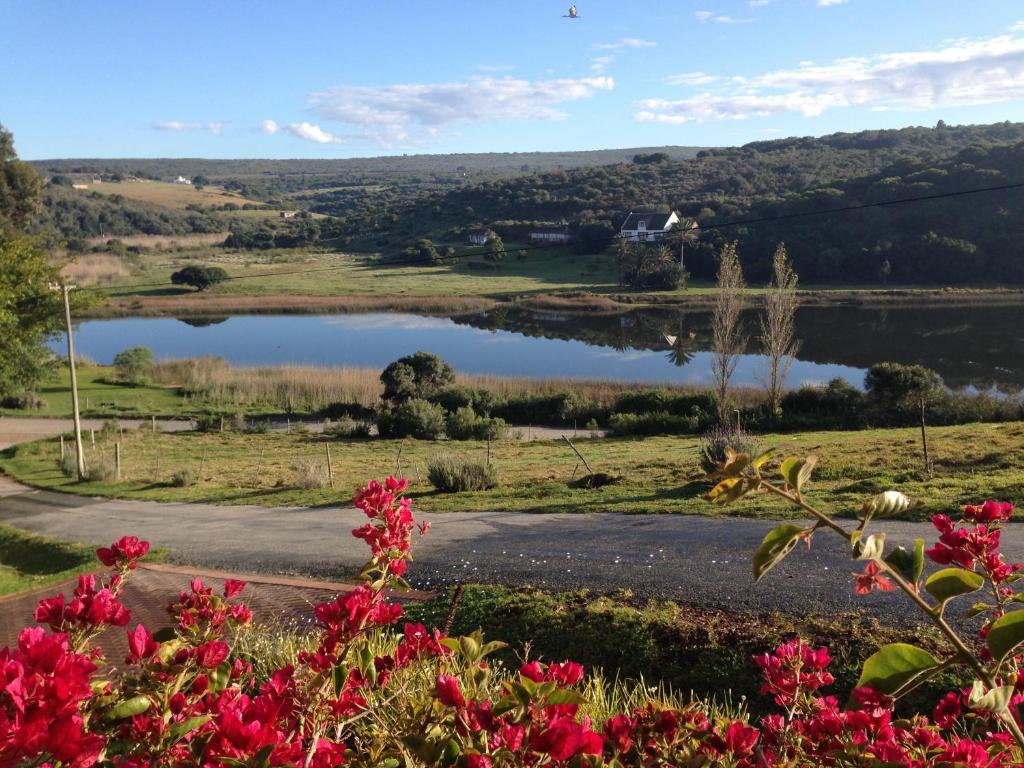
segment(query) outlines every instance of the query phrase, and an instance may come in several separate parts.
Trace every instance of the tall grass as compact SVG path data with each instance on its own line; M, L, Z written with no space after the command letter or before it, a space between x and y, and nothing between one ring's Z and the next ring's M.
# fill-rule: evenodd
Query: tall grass
M371 408L378 403L383 390L378 369L370 368L291 365L263 367L233 366L219 358L205 357L193 359L160 361L154 365L151 374L154 384L180 387L186 394L226 407L267 406L293 412L317 412L334 403L352 403ZM573 392L602 406L611 406L619 395L652 386L646 383L566 378L541 379L458 373L455 378L458 385L491 391L506 399L535 395L551 395ZM742 407L763 401L763 392L754 388L736 390L735 398ZM665 385L671 392L680 393L704 391L701 387Z

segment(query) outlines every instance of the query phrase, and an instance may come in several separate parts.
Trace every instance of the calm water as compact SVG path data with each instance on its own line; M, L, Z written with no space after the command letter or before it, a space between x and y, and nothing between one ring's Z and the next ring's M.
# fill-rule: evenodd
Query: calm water
M243 316L198 320L144 318L86 321L77 326L76 347L83 355L108 364L119 351L138 344L151 347L159 359L215 355L237 364L296 363L382 367L398 357L420 350L438 353L460 371L536 377L573 377L705 384L711 381L709 313L672 310L643 310L620 315L577 315L532 312L507 308L449 319L392 313L337 315ZM865 367L883 360L922 364L939 371L949 385L1015 390L1024 386L1024 307L907 309L807 308L798 311L797 330L802 344L788 383L823 382L837 376L861 386ZM764 365L756 346L756 314L745 316L750 343L733 380L738 384L760 385Z

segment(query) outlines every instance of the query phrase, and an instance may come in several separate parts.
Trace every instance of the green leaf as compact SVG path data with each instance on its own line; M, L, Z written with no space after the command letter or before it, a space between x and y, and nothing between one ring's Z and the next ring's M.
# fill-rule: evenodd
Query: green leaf
M728 504L741 498L746 492L746 486L742 477L731 477L720 481L707 495L706 499L711 502Z
M884 550L884 545L886 534L882 533L868 536L863 542L858 541L854 548L854 554L858 559L865 560L872 560L880 558Z
M865 503L862 508L862 527L876 515L887 515L904 511L910 507L911 501L907 496L898 491L891 490L876 495Z
M228 661L224 661L216 668L209 673L209 683L212 691L217 692L224 690L230 681L232 670L232 664Z
M965 615L966 618L972 618L982 614L995 607L991 605L983 602L977 602L969 609Z
M882 647L865 662L857 687L868 687L887 695L891 695L909 682L939 665L938 661L926 651L910 644L894 643Z
M915 584L919 581L924 564L924 539L918 539L915 543L915 548L912 554L905 547L900 546L892 550L885 556L884 561L898 572L911 583Z
M775 450L774 448L769 448L758 456L751 462L754 468L759 470L774 454Z
M546 697L546 705L551 706L567 704L574 704L582 706L588 701L584 696L574 691L566 689L557 689Z
M818 460L816 456L810 455L803 459L795 457L789 457L782 462L781 469L782 475L789 487L799 493L800 493L803 487L809 480Z
M148 696L140 695L122 702L110 710L106 715L106 719L111 720L123 719L135 716L146 712L151 706L151 701Z
M979 574L959 568L945 568L929 576L924 585L925 590L941 603L939 607L943 608L948 601L956 597L977 591L984 586L984 578Z
M968 700L968 704L971 708L985 710L996 714L1000 714L1007 711L1015 691L1013 686L996 687L986 692L984 686L981 681L975 680Z
M212 715L202 715L186 719L173 725L169 731L170 737L172 741L176 741L191 732L201 727L212 719Z
M755 582L788 555L796 545L802 535L806 535L810 530L789 524L784 524L775 528L767 534L753 557L753 575Z
M989 633L986 638L986 643L994 658L997 662L1001 662L1024 641L1024 609L1007 613L992 624Z

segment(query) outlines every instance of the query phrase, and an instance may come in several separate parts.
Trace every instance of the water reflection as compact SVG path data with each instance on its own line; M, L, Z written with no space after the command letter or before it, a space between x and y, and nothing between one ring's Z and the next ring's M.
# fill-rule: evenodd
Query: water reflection
M491 311L450 318L391 313L295 316L238 316L212 319L214 324L165 318L132 318L82 322L75 343L82 353L108 364L122 349L137 345L149 346L160 358L217 355L237 364L296 363L382 367L399 356L421 350L436 352L462 371L510 376L599 378L657 382L711 383L710 312L647 308L622 314L534 312L514 307L504 307ZM1024 385L1024 307L998 307L887 309L849 307L799 309L795 324L802 345L788 383L825 382L837 375L860 387L866 367L883 360L925 365L938 371L949 385L1015 391ZM761 385L765 366L757 345L757 312L746 312L742 320L749 344L737 368L735 384Z

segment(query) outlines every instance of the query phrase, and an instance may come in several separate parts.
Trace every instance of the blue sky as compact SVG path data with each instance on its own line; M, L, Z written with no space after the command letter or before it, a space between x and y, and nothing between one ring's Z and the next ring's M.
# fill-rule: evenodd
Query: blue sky
M17 150L26 159L65 157L345 157L403 153L565 150L668 145L726 145L776 137L916 125L1024 120L1024 3L1014 0L579 0L579 20L562 18L569 3L556 0L333 0L158 2L143 0L0 0L6 35L0 58L0 122L15 133Z

